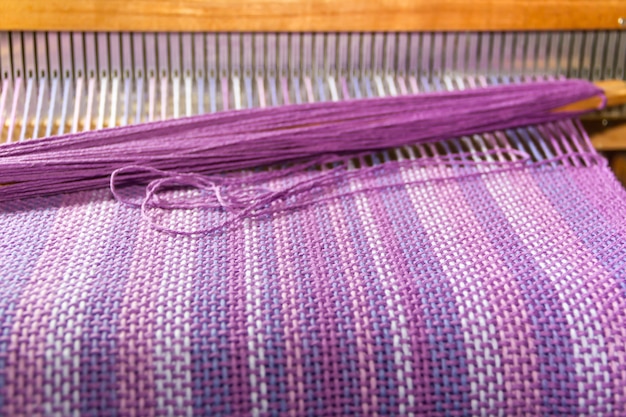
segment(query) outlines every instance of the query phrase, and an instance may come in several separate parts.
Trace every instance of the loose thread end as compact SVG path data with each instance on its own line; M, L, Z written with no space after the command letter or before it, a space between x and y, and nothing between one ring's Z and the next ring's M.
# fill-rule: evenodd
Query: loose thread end
M161 170L150 167L135 165L128 166L115 170L110 176L110 186L112 194L117 201L131 207L140 209L142 218L156 230L173 234L190 236L208 234L221 230L246 217L257 217L288 209L297 209L326 199L365 191L367 187L328 196L321 195L324 189L339 187L349 180L365 176L373 172L387 168L434 167L443 163L455 167L469 167L483 165L508 169L524 167L530 156L526 153L509 149L511 161L495 161L488 158L494 154L503 152L494 150L476 153L462 153L436 157L426 160L407 160L389 161L371 166L366 166L356 169L349 169L349 160L367 155L367 153L349 156L336 156L319 158L302 165L297 165L281 170L242 174L234 176L209 176L197 173L181 173ZM160 224L154 211L164 211L182 210L209 210L215 212L223 218L212 227L195 230L179 230ZM135 179L139 172L150 178L144 189L145 193L138 203L121 194L118 183L124 174L129 174ZM282 189L272 189L263 184L298 173L302 175L308 173ZM191 195L187 191L181 198L171 195L163 196L165 190L180 187L198 190L200 195ZM287 201L290 197L301 196L299 201L289 206L276 207L275 203ZM472 176L464 171L458 171L458 178ZM325 166L325 169L312 171L311 168ZM321 192L311 194L314 189Z

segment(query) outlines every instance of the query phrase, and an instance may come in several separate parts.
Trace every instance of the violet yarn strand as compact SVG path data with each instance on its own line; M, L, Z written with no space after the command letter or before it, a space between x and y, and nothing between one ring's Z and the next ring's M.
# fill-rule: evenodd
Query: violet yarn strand
M552 112L557 108L595 96L602 96L603 91L591 83L579 80L565 80L499 86L451 92L440 92L418 95L284 106L271 108L229 111L197 116L59 136L0 146L0 185L0 201L63 192L106 187L113 172L128 166L139 166L162 170L211 175L280 163L308 160L327 154L347 155L351 153L375 150L542 123L575 116L584 113ZM148 170L125 170L123 180L129 182L148 180L155 175Z

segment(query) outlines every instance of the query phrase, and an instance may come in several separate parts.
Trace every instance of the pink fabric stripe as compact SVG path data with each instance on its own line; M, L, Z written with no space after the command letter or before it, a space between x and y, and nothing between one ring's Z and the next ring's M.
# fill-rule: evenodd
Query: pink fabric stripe
M396 332L403 345L408 346L408 353L405 346L393 354L402 356L403 365L396 368L396 373L403 372L406 393L400 401L405 405L407 414L412 415L427 414L435 410L424 405L433 403L429 399L432 394L431 390L422 388L431 386L430 375L432 371L431 354L428 348L429 343L427 335L423 330L427 327L424 321L432 318L424 316L423 306L413 292L404 291L404 288L414 288L416 282L421 283L424 278L414 271L410 271L405 263L393 261L401 256L398 254L403 243L403 236L397 235L395 230L402 229L402 222L386 209L384 201L390 201L402 212L411 218L411 222L420 222L412 213L406 190L397 190L383 194L375 193L368 193L366 199L374 216L376 228L382 237L381 241L388 242L386 253L377 255L381 258L390 260L387 264L390 270L387 276L382 278L387 284L392 283L391 287L384 290L390 293L385 308L395 312L395 316L399 318L400 313L413 319L403 322L399 320L400 327ZM367 185L371 182L378 185L384 181L364 180L362 184ZM405 329L413 337L404 338ZM367 218L361 215L361 221L366 222ZM366 229L372 229L371 223ZM393 176L400 176L399 172Z
M153 257L146 258L145 253L151 253L151 242L161 237L145 223L141 222L135 233L137 237L133 255L130 261L129 275L120 306L120 317L116 337L116 343L118 354L118 360L116 364L116 378L118 382L119 413L121 417L155 417L155 379L153 357L155 302L155 291L161 283L152 276L145 275L145 271L162 270L163 258Z
M16 309L8 350L6 374L6 394L7 402L5 408L8 416L38 416L49 415L54 410L44 408L45 403L51 402L54 398L46 396L45 384L52 385L51 374L45 375L47 338L54 334L54 329L49 329L49 323L57 319L53 314L53 308L55 301L55 291L58 287L58 281L64 278L58 275L60 270L55 267L58 260L70 258L74 248L73 244L78 238L79 229L74 225L82 223L87 209L84 203L89 194L85 193L81 195L83 201L77 201L73 195L67 197L64 206L59 209L45 247L27 285L23 291L19 305ZM43 330L48 329L49 333Z
M348 220L352 217L342 206L340 201L329 203L327 207L335 239L339 245L338 250L340 263L343 270L342 274L327 272L329 284L336 283L332 298L335 302L343 305L351 313L349 318L354 330L355 346L357 353L357 362L360 392L360 402L362 415L377 415L378 403L378 388L376 384L376 379L373 350L374 346L373 334L371 330L369 304L369 296L361 281L362 277L357 268L359 252L353 243ZM349 293L352 304L345 304L343 297L347 297ZM346 293L342 296L342 291L338 288L345 288ZM334 311L338 307L333 307Z
M313 240L322 242L329 240L336 244L341 241L346 243L337 250L339 264L344 273L343 277L336 275L337 271L313 270L320 276L327 276L328 282L324 285L319 285L321 280L316 280L318 295L325 305L321 307L328 311L336 311L341 308L349 311L349 319L351 323L364 323L360 328L354 328L355 346L357 350L358 384L361 388L360 397L360 412L367 416L378 403L376 391L372 390L371 380L374 376L369 373L372 364L366 353L371 350L373 345L367 319L368 312L365 306L367 299L357 284L356 273L353 268L355 260L355 252L346 233L345 215L337 203L332 202L324 205L323 211L332 228L332 236L317 226L323 222L311 223L310 230ZM328 410L335 415L341 415L344 409L343 405L348 399L343 398L343 388L346 383L336 367L343 359L332 355L324 365L326 379L323 384L325 388L332 391L326 393L325 398L336 398L335 404L327 404ZM330 334L324 338L335 347L341 337L338 329L347 327L344 319L334 317L328 321L326 331ZM360 305L351 304L347 306L344 301L344 292L341 288L346 288L355 298L361 301ZM314 268L325 263L324 259L313 263ZM324 257L324 253L315 251L315 256ZM336 350L329 347L323 348L324 352Z
M491 285L483 287L483 281L472 278L472 274L453 272L457 268L467 271L476 270L483 270L483 274L487 274L480 262L483 258L484 251L497 252L494 248L486 248L473 245L469 239L477 238L480 243L490 242L485 230L475 217L472 209L465 200L457 182L435 185L429 184L417 187L407 187L417 213L426 229L431 229L429 233L433 247L440 247L445 239L447 246L453 242L456 251L454 260L441 253L441 262L451 266L446 275L454 291L455 302L458 308L465 339L465 351L472 357L485 358L486 362L480 367L481 362L469 361L475 363L475 369L469 369L468 384L481 387L481 391L472 391L470 395L491 398L490 408L472 409L472 413L495 413L504 406L498 399L510 394L533 398L533 393L522 390L511 393L498 393L499 388L493 384L487 389L478 381L493 374L496 379L504 377L504 369L496 363L517 363L525 359L503 348L502 341L507 339L500 334L511 332L493 319L502 315L506 317L524 315L517 305L500 304L488 306L482 305L478 299L467 299L459 289L470 286L483 293L477 297L486 297L490 290L490 286L496 287L508 284L517 298L520 294L508 273L503 260L495 256L491 260L497 273L487 280ZM406 170L403 175L406 179L423 178L435 178L439 176L453 174L450 168L440 167ZM442 236L438 230L454 230L456 222L463 222L467 230L472 230L472 237L456 235ZM475 332L471 329L478 328L481 319L493 325L493 331L488 334ZM483 339L485 343L478 347L469 342L478 339ZM433 219L437 219L438 226L434 228ZM495 357L500 358L494 362Z
M395 368L395 382L398 388L389 394L397 396L398 410L392 411L401 415L418 412L416 405L416 400L422 398L423 394L415 390L416 382L415 377L418 364L410 353L413 349L408 334L408 325L406 319L407 306L411 305L414 301L404 300L403 295L399 288L406 284L395 260L397 256L397 246L393 245L394 237L393 227L388 214L384 209L382 199L388 197L375 193L370 193L355 196L355 203L361 227L369 238L367 243L374 263L380 263L377 279L381 290L376 296L379 309L388 310L388 318L392 340L393 361ZM353 186L356 190L371 183L375 186L378 182L374 180L365 179L353 182ZM391 243L384 246L379 243L383 241ZM422 357L421 362L429 359Z
M585 289L591 300L591 305L600 306L605 305L609 311L598 310L593 318L601 322L600 328L607 355L607 363L610 368L603 370L607 378L600 379L605 383L613 382L613 395L618 409L626 403L626 387L621 386L619 381L626 381L626 353L623 348L623 344L626 339L626 312L623 305L615 303L607 303L607 299L618 299L623 296L622 282L618 279L598 277L590 281L596 285L587 284ZM626 245L626 211L622 205L616 204L614 199L607 200L606 196L614 196L623 191L613 189L618 183L608 183L595 173L609 168L590 168L571 169L559 175L568 177L567 185L577 187L579 193L585 197L584 204L592 206L614 225L613 234L622 237L618 239L621 245ZM534 174L540 180L555 182L550 172ZM596 219L589 217L590 233ZM613 236L602 236L608 240ZM567 198L559 195L559 199Z
M179 239L173 236L167 236L162 241L161 248L163 252L155 258L164 260L168 258L181 260L181 262L167 262L157 268L152 268L148 265L149 270L162 270L162 276L153 276L153 280L159 282L159 286L153 293L155 311L154 315L152 363L154 367L154 375L156 416L190 416L193 412L192 406L190 341L191 309L188 301L192 298L191 287L197 271L189 254L198 253L198 240L193 238ZM179 224L185 224L194 229L198 227L198 212L179 211L171 214L172 220Z
M249 414L254 407L259 408L261 394L259 387L262 379L258 370L259 365L258 361L254 363L254 371L251 366L250 355L257 359L257 352L250 350L251 342L258 343L257 335L250 332L250 328L255 326L254 316L247 313L247 304L251 302L250 295L245 294L246 276L242 267L245 255L243 246L244 238L244 228L248 225L231 229L223 242L225 253L232 254L226 259L227 268L226 273L228 286L227 316L229 320L228 324L229 332L227 336L230 342L229 355L228 380L232 382L232 386L237 387L237 395L230 402L234 408L230 411L232 415L242 415ZM256 378L256 386L252 387L251 378ZM252 396L257 397L257 402L253 405ZM239 332L235 329L246 329Z
M599 277L607 276L607 272L601 267L570 228L564 221L561 215L548 200L531 174L524 171L518 171L505 176L484 179L492 195L509 219L511 225L522 240L527 239L545 248L550 248L550 243L554 243L555 238L551 236L549 229L559 230L559 247L567 248L570 257L575 253L574 259L578 261L576 265L570 265L578 270L585 268L594 276ZM572 293L568 291L577 283L569 279L566 271L557 269L551 262L555 255L554 249L534 253L535 261L544 265L560 299L566 317L576 317L575 322L590 315L589 306L594 305L593 295L584 289ZM589 346L602 351L602 335L590 328L583 331L570 331L573 346L576 375L576 379L594 379L602 377L597 370L586 368L576 353ZM519 209L515 209L511 206L514 202L505 200L499 189L511 189L517 187L524 190L524 194L529 200L529 208L535 215L535 221L543 225L544 233L537 233L537 228L530 223L521 223L517 213ZM594 390L586 385L585 390L591 392L594 398L601 398L608 394L603 390ZM583 399L579 405L587 409ZM572 324L574 329L580 326ZM605 403L610 398L604 398ZM580 383L576 389L580 390Z
M300 326L307 323L300 323L300 314L306 314L301 303L301 290L298 275L301 265L293 264L293 260L298 260L297 248L290 244L289 236L296 234L292 216L287 217L278 215L273 221L274 249L276 255L280 289L282 321L284 325L285 354L286 362L288 402L289 416L305 415L305 396L302 351L302 342L303 336L300 330ZM288 186L291 181L271 181L268 187L277 189ZM306 333L303 337L311 337Z

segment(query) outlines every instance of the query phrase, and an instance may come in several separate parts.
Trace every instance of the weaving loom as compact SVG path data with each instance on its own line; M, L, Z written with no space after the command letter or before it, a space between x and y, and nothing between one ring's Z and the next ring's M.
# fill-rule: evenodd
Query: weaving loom
M318 201L299 207L297 197L288 200L294 208L246 219L202 236L187 236L154 230L137 209L118 203L107 188L0 202L0 416L346 416L350 415L467 416L626 416L626 193L598 149L624 149L620 133L600 131L590 139L580 120L565 120L377 152L354 159L350 169L363 169L364 175L309 192ZM67 2L23 0L0 3L0 85L0 144L226 110L413 94L558 78L626 79L626 6L620 1L510 2L392 2L332 5L319 1L281 2ZM173 230L192 230L217 224L222 220L199 210L174 210L161 221ZM619 124L626 110L621 106L586 117L586 127ZM285 187L318 174L307 171L272 180L266 187ZM523 166L512 162L520 152L530 157ZM184 189L171 191L178 196L194 192ZM620 153L613 168L620 170Z

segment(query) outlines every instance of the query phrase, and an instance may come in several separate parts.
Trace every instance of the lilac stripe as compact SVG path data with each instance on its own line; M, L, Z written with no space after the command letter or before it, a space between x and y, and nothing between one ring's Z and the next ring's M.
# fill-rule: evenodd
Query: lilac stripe
M351 379L345 378L346 384L352 384L351 396L346 390L346 403L344 407L344 414L361 413L366 414L368 409L372 407L371 401L380 402L383 407L389 406L397 401L397 393L395 389L386 392L386 396L390 397L390 404L385 397L360 388L367 388L371 386L367 381L378 376L370 372L376 358L366 348L374 343L373 337L385 332L384 328L373 334L368 327L367 323L384 321L389 324L389 318L380 311L381 293L380 281L377 277L378 273L371 251L365 236L361 233L362 223L357 206L359 197L354 198L342 198L333 208L336 225L336 237L338 241L343 243L338 250L345 253L341 260L344 265L345 270L351 272L344 272L346 282L342 285L348 287L356 299L354 303L349 303L347 295L344 302L351 313L350 321L346 323L346 328L342 332L351 331L350 341L354 340L354 346L346 346L351 356L358 358L351 363L350 368L359 367L358 378ZM384 355L378 366L384 368L393 369L393 359L388 355ZM360 286L367 291L360 292ZM352 217L346 213L356 213Z
M11 338L11 330L14 326L20 298L33 270L36 266L36 262L41 256L46 246L48 235L53 228L55 218L59 209L64 205L65 196L56 196L45 200L46 208L39 211L37 216L32 216L32 211L41 205L43 199L32 199L26 202L7 202L0 204L0 214L2 218L2 233L0 233L0 287L0 342L0 414L10 399L6 397L8 388L7 381L7 371Z
M310 295L313 290L310 281L305 278L312 275L311 265L307 258L301 258L297 247L293 247L289 242L294 241L305 241L307 235L302 226L302 218L297 214L289 216L277 216L274 220L275 247L277 258L277 272L280 278L280 301L283 317L286 364L289 416L304 415L314 416L323 412L321 381L321 370L319 366L319 347L316 342L320 339L317 329L318 323L316 316L321 313L315 307L314 300ZM274 187L286 186L288 184L270 184ZM311 252L319 250L315 245L311 245ZM288 240L281 238L288 235ZM305 391L306 386L312 388Z
M428 369L430 363L428 351L420 349L403 336L403 332L414 333L415 329L412 325L416 322L426 325L421 305L415 305L416 285L421 279L422 271L410 267L412 260L417 258L412 251L405 251L406 240L401 237L406 233L413 233L415 224L421 226L418 219L413 216L414 211L403 189L381 191L380 193L367 193L367 200L379 230L385 238L380 240L389 242L383 259L389 259L389 275L380 279L379 285L389 281L393 284L394 300L388 299L385 308L411 318L404 322L401 328L396 330L385 327L379 336L384 340L391 337L398 337L404 345L402 349L392 352L387 352L388 356L402 356L402 366L391 360L387 361L388 373L397 375L402 372L403 377L397 381L379 375L380 386L389 385L390 394L394 392L393 386L397 383L403 385L399 387L405 394L398 393L399 409L391 408L386 412L393 415L399 412L410 415L427 412L426 408L422 406L430 393L423 388L429 386L429 374L415 368L422 364ZM385 180L398 175L377 178L376 183L386 184ZM390 319L384 315L373 315L374 322L383 318ZM426 252L430 249L427 244L419 249ZM425 335L421 335L423 343L428 344ZM411 216L411 222L406 222L406 215ZM388 399L393 403L397 400L393 396ZM382 298L385 294L378 294ZM391 307L397 304L396 308Z
M496 387L495 381L502 379L502 354L500 350L501 343L496 332L497 323L492 318L499 316L494 310L497 303L489 299L488 294L492 285L500 285L510 278L500 259L496 258L490 260L490 269L486 268L485 254L491 249L482 242L488 239L487 235L465 199L457 182L451 181L446 184L438 187L435 194L428 188L426 205L431 205L431 215L440 217L441 225L436 229L451 230L459 223L463 223L465 227L455 232L435 235L433 245L440 247L447 243L448 248L440 256L455 256L446 262L448 270L446 274L453 290L454 300L458 307L465 343L470 401L472 413L493 414L503 407L504 391ZM463 288L471 287L476 294L472 297L468 297ZM477 280L474 276L477 270L481 270L482 279ZM490 398L480 405L476 398ZM479 339L483 342L479 345L472 342ZM423 219L424 224L432 223L427 219ZM466 231L471 230L471 235Z
M559 296L561 293L549 274L544 274L534 283L524 283L534 301L528 301L537 305L536 313L532 316L536 326L542 327L542 323L547 320L552 331L542 331L546 338L546 342L541 341L538 345L540 350L540 357L543 353L548 362L542 362L542 389L547 392L549 397L557 398L558 402L548 403L544 401L544 407L550 412L563 412L572 413L576 412L578 404L577 396L569 387L575 383L575 372L568 372L568 381L554 379L555 375L552 370L556 366L571 370L575 370L575 350L578 342L572 337L566 325L568 313L565 311ZM550 260L546 258L544 254L547 249L539 240L552 231L548 228L541 234L531 235L526 225L520 224L516 213L500 198L501 192L496 187L509 188L514 183L518 187L523 190L526 201L532 201L532 207L537 218L542 224L547 225L548 220L557 224L560 220L538 192L536 185L530 176L522 171L506 177L500 175L497 182L491 182L490 191L499 202L500 206L505 213L509 222L517 222L512 224L515 234L521 238L528 239L536 235L540 247L544 247L544 251L531 253L531 258L524 262L528 263L535 262L545 265L541 268L546 270L546 265L550 265ZM568 231L559 227L559 232L566 236ZM518 196L511 201L520 204L521 201ZM557 349L544 349L544 346L553 346Z
M118 376L116 372L119 348L116 335L118 330L122 295L130 272L131 258L138 234L138 222L124 222L120 224L111 221L111 228L102 241L109 243L100 262L105 277L99 274L88 294L91 306L85 313L81 347L81 385L81 415L96 416L104 409L109 416L119 416L119 407ZM126 216L129 212L129 208L119 205L112 211L113 218Z
M188 301L191 297L191 285L196 271L194 267L193 256L198 250L197 239L178 239L172 235L163 239L162 252L159 257L164 259L168 257L181 260L175 263L168 262L163 264L162 275L152 276L161 284L154 292L154 339L152 344L153 354L156 412L156 416L184 416L191 417L193 413L191 387L190 328L190 311ZM198 228L198 212L173 212L172 221L190 228ZM190 193L187 191L178 191L177 194Z
M605 200L596 194L591 201L572 198L571 189L578 189L581 195L588 194L589 188L594 182L594 176L589 175L589 168L562 170L556 172L534 173L538 183L552 204L563 216L568 225L603 266L612 272L612 277L595 278L592 286L588 284L578 292L588 293L590 306L600 306L606 298L618 298L626 296L626 283L622 280L613 278L625 275L626 261L622 256L621 261L613 258L619 248L624 248L626 226L625 217L611 221L605 217L606 213L618 211L606 210L607 206L615 207L615 199ZM600 391L593 396L600 399L611 388L616 393L622 390L614 377L610 363L626 363L626 355L620 343L616 344L626 324L626 319L619 309L612 308L614 313L609 321L602 311L594 313L592 309L586 306L585 311L593 314L593 318L601 322L598 338L599 346L596 354L604 360L602 374L595 378L593 382L585 385L587 392ZM621 409L626 403L626 398L622 395L611 396L615 401L615 409ZM546 176L552 177L549 184L545 183ZM593 190L604 186L599 182ZM602 168L591 168L595 171ZM621 210L625 216L626 210ZM588 322L584 327L589 328ZM604 207L604 211L597 209ZM585 305L584 300L579 303Z
M511 406L528 414L541 414L545 412L541 407L541 376L547 377L546 363L552 363L559 358L552 357L550 352L536 351L541 340L542 329L536 326L536 319L531 316L535 314L547 315L543 301L537 300L527 289L527 282L522 277L529 274L537 281L546 279L541 269L511 227L501 208L489 193L484 179L464 183L461 189L464 197L487 233L488 238L500 258L515 277L513 282L515 298L520 297L518 304L502 299L513 308L517 307L510 318L520 323L510 330L514 338L522 337L519 344L512 343L510 349L514 351L510 355L518 357L518 363L525 363L528 372L521 376L516 370L511 373L515 379L509 386L511 391L506 393L507 401L511 401ZM522 330L522 335L517 334L518 329ZM555 342L559 340L548 339L549 342ZM501 243L506 241L507 247Z
M318 282L320 294L323 294L324 310L328 312L328 322L329 344L324 347L333 353L325 367L325 375L327 379L324 384L327 391L325 396L327 400L335 399L334 404L327 404L326 408L337 415L349 415L362 412L361 393L359 383L359 362L356 337L362 338L362 334L355 335L355 315L346 286L354 272L356 266L351 255L354 250L349 239L344 236L346 226L338 203L330 203L316 211L317 221L313 222L311 231L316 240L323 241L327 252L318 254L321 259L316 263L313 276L324 277L325 282ZM353 372L355 377L350 377Z
M194 415L210 415L218 417L233 415L231 404L227 400L231 395L231 388L229 381L238 377L232 374L229 364L233 363L231 356L230 346L233 340L229 333L229 304L229 280L224 271L228 271L228 257L223 256L227 236L220 235L213 239L202 239L199 244L199 251L197 259L198 274L194 279L192 309L192 367ZM231 238L240 237L236 231L230 231Z
M451 412L455 409L464 414L471 412L469 376L468 365L464 344L464 330L462 326L463 315L456 299L452 275L459 272L447 270L451 266L449 261L446 268L420 285L431 305L433 317L433 333L431 341L441 357L440 368L433 364L437 362L434 355L431 361L433 365L433 378L435 382L435 396L440 398L436 405L436 411ZM408 198L412 203L414 214L420 221L429 246L433 248L433 258L442 263L445 257L451 254L436 248L442 247L439 229L434 227L435 223L445 225L447 217L445 201L450 201L450 196L445 196L447 186L441 183L435 190L431 184L427 184L407 188ZM406 170L402 176L408 180L434 178L447 175L447 167ZM454 332L442 333L444 328L450 328ZM441 229L446 230L444 225Z
M144 417L155 417L155 380L152 347L154 336L154 322L155 310L154 306L155 290L159 282L152 276L161 276L163 259L155 256L145 256L146 253L154 253L150 243L160 237L144 223L140 223L135 233L136 241L130 258L127 284L123 289L119 306L120 318L116 326L115 343L117 350L117 358L115 370L119 403L119 417L134 417L138 410L144 410ZM132 215L136 219L137 213ZM145 271L151 271L149 275Z
M319 324L319 350L323 353L320 358L320 384L318 388L322 390L320 399L323 410L331 415L341 415L344 411L344 406L342 373L340 366L347 362L336 349L340 342L342 323L341 299L345 296L337 285L336 279L342 275L341 267L342 263L339 257L341 253L338 248L334 230L330 220L332 214L330 205L320 205L312 209L311 217L313 221L308 222L308 241L315 242L321 246L320 250L311 252L311 277L320 276L326 280L312 280L312 296L316 302L318 310L328 312Z
M324 251L318 247L310 252L318 254L302 259L299 255L299 248L289 245L289 264L292 272L284 276L293 280L294 290L293 296L286 294L287 297L293 297L287 303L292 303L297 312L298 327L294 328L294 332L298 332L298 337L302 344L301 353L301 376L297 375L297 393L304 397L304 410L298 415L306 415L313 417L322 413L327 409L324 400L325 388L323 384L323 344L327 339L323 321L318 319L323 311L320 307L322 297L316 285L308 278L315 275L314 258L321 259ZM285 227L292 231L295 240L309 243L310 247L315 248L317 243L311 240L311 236L303 226L303 217L299 215L287 216ZM302 387L312 387L307 389Z
M439 361L432 361L432 350L440 347L432 337L433 304L424 295L423 285L430 274L443 275L443 271L433 252L422 223L416 216L405 189L384 190L379 194L369 194L370 199L377 200L381 210L378 218L382 229L393 231L387 237L394 245L395 254L391 259L399 277L405 277L400 285L403 290L405 301L401 304L406 305L410 318L408 325L412 338L411 361L414 365L415 402L420 406L415 409L407 411L426 414L435 410L429 407L432 403L433 370ZM396 171L393 176L400 176Z
M252 373L258 378L258 371L250 368L249 354L250 343L253 339L249 332L249 319L247 315L248 300L245 291L245 274L242 266L246 260L243 251L244 233L241 226L228 231L221 242L227 255L224 259L227 264L226 273L228 297L227 305L228 309L228 331L229 347L228 380L233 390L230 397L224 398L232 410L231 415L238 415L250 413L253 408L251 397L253 392L258 393L251 383Z
M80 229L75 227L76 222L81 224L87 211L91 193L83 193L67 199L62 207L58 210L44 247L32 272L28 284L23 288L23 292L15 313L15 319L11 332L11 341L8 348L7 371L6 409L8 415L47 413L60 413L62 405L58 401L65 402L66 397L60 395L52 396L52 389L57 387L53 378L55 371L50 363L53 355L47 343L54 335L54 329L48 325L56 320L54 305L57 290L67 284L72 278L53 268L57 261L70 259ZM36 336L24 330L36 326L40 329Z
M253 273L256 288L261 291L260 308L259 317L263 324L262 329L265 359L260 357L260 361L265 361L265 369L268 394L261 392L260 399L267 401L267 409L277 413L285 413L288 406L286 399L287 385L286 387L285 350L282 332L284 327L279 313L281 309L280 296L280 290L277 284L278 276L277 277L278 262L275 252L275 241L272 223L267 221L255 223L251 223L251 228L256 229L253 235L255 239L251 247L252 255L255 259L252 264L252 268L263 272Z

